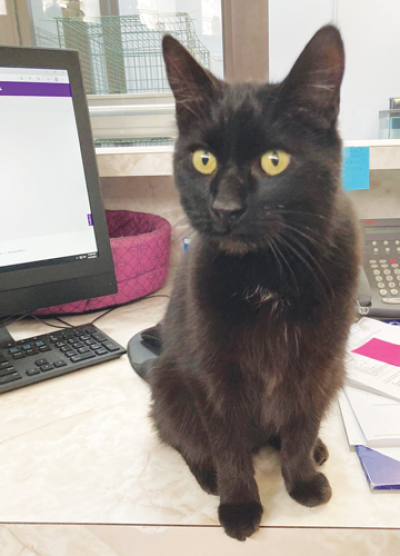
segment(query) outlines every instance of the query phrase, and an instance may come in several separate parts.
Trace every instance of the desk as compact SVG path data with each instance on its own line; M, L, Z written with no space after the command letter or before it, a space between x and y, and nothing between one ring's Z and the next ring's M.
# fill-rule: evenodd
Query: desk
M217 519L218 498L203 493L178 453L158 441L148 418L149 387L135 374L125 356L118 360L0 396L0 556L221 556L250 555L254 556L369 555L399 556L400 547L400 523L400 493L370 493L356 455L349 450L337 406L333 408L320 434L330 449L331 456L324 468L333 488L333 499L325 506L309 509L296 504L285 491L276 452L265 450L256 459L257 479L265 511L260 531L243 544L224 536ZM157 322L164 313L167 299L144 300L112 312L96 324L124 346L136 332ZM50 331L43 323L26 321L10 326L11 333L18 339ZM75 325L85 323L92 317L81 316L68 319Z

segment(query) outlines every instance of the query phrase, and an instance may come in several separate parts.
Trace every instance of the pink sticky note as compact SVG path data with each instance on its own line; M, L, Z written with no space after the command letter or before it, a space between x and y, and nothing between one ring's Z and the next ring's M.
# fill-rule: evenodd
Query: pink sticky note
M361 347L357 349L353 350L353 353L359 354L394 366L400 367L400 345L390 343L379 339L373 338Z

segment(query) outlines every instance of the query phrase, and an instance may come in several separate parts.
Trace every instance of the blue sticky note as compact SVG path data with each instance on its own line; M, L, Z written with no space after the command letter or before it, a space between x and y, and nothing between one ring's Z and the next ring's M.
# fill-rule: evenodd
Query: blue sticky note
M370 189L369 166L369 147L344 147L343 152L342 181L343 187L346 190L365 190Z

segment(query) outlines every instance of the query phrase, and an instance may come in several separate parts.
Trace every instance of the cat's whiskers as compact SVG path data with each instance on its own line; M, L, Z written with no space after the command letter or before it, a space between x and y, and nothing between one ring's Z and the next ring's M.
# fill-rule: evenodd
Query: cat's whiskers
M332 290L330 281L327 276L321 265L320 265L316 259L298 238L294 238L294 237L290 235L291 239L304 251L308 254L315 264L329 285ZM324 254L324 250L328 251L327 247L320 238L319 242L314 241L314 245L318 246L318 251ZM300 231L295 228L290 228L295 232L296 232L311 242L314 240L308 235Z
M323 251L328 250L328 242L323 239L319 233L307 227L303 226L301 227L308 230L308 233L302 231L297 227L291 226L285 223L285 227L290 230L298 234L314 245L318 247L319 251ZM312 235L309 234L314 234L314 238Z
M316 217L327 221L327 217L323 215L311 212L297 210L289 209L282 209L279 207L276 209L272 207L266 207L266 206L263 208L268 208L275 214L288 214L310 216Z
M310 272L315 282L320 285L321 293L325 294L329 298L335 296L330 282L323 271L320 265L308 250L298 241L292 235L289 239L295 242L298 247L309 257L311 263L314 263L315 267L310 264L305 257L300 254L288 240L287 236L284 237L280 235L279 240L284 243L289 250L299 259ZM321 278L316 272L316 269L320 271L321 275ZM330 291L330 295L326 288L327 285ZM323 278L326 284L320 279Z
M270 246L279 264L279 255L287 267L293 278L293 282L295 287L296 287L298 294L299 292L299 287L297 279L289 263L282 252L277 243L272 237L270 240ZM282 270L282 275L283 273L284 275L282 266L280 267Z

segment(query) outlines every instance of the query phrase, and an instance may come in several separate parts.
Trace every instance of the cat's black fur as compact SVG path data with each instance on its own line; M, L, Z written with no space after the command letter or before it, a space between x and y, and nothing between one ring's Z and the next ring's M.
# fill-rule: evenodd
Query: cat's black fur
M183 206L198 235L180 264L162 330L163 351L158 363L147 376L152 388L152 414L161 439L179 451L203 489L220 497L219 518L227 534L242 541L258 528L263 512L254 475L252 453L269 443L279 448L283 477L290 496L306 507L328 502L332 492L326 477L315 468L328 458L327 448L317 437L321 421L344 378L343 358L345 343L354 312L354 296L358 270L357 226L340 184L341 144L336 128L340 87L344 66L343 46L338 30L329 25L318 32L303 51L286 80L279 85L255 84L228 85L201 68L179 43L166 35L163 45L168 77L177 102L179 137L175 148L174 171ZM291 162L283 173L274 177L266 175L260 166L261 155L272 149L282 149L291 155ZM212 152L218 160L217 172L205 176L194 169L191 157L196 148Z

